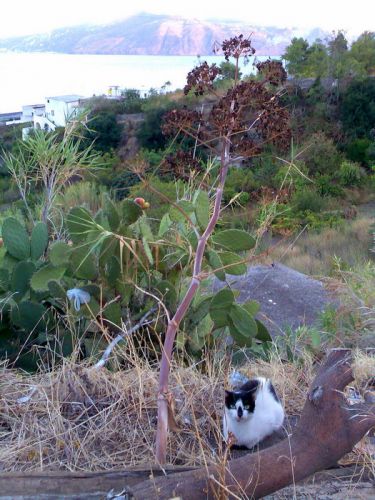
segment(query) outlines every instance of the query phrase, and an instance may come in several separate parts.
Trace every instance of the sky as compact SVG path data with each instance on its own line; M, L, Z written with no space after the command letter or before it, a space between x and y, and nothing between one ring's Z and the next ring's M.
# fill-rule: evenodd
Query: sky
M263 4L264 8L259 7L262 3L245 0L235 0L233 10L228 9L231 3L220 0L136 0L132 2L128 0L62 0L0 0L0 38L46 32L57 28L81 24L103 24L122 19L140 12L175 15L190 18L205 19L209 18L222 19L237 19L255 25L274 25L282 27L296 27L305 28L318 27L328 31L343 29L350 35L357 35L366 30L375 31L375 0L358 0L354 2L345 2L341 0L311 0L307 1L287 0L269 0Z

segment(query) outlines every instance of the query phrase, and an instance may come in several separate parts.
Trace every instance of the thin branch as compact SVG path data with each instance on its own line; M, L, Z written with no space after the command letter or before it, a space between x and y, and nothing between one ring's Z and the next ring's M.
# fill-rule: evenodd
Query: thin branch
M151 322L146 322L147 318L158 309L153 306L140 320L140 321L129 330L124 331L116 336L110 343L107 347L102 356L100 360L94 365L94 369L98 370L104 366L108 360L112 352L116 345L127 337L133 334L143 326Z

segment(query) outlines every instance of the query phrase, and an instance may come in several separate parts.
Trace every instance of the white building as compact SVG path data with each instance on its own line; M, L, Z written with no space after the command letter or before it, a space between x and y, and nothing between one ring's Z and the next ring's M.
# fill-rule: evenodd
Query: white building
M108 98L117 99L121 98L121 91L120 86L116 85L110 85L107 92L107 96Z
M68 122L76 116L81 105L83 103L84 97L79 95L66 95L62 96L46 97L44 105L37 105L41 107L34 109L32 115L33 127L24 128L21 135L25 140L31 129L41 129L48 132L53 131L58 127L65 127ZM30 113L29 109L24 111Z
M45 110L45 104L34 104L32 105L26 105L22 106L21 124L22 123L29 122L33 122L34 118L34 116L41 116L44 114Z
M53 131L57 127L65 127L68 122L77 115L83 96L77 95L67 95L63 96L46 97L45 110L42 116L34 116L34 128L40 128L49 131Z

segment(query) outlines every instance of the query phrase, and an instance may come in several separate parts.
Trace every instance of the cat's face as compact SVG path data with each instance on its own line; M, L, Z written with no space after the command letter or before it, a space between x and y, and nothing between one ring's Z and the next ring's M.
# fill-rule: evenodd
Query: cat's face
M252 415L254 411L255 407L255 391L225 391L225 404L228 415L232 418L238 422L248 420Z

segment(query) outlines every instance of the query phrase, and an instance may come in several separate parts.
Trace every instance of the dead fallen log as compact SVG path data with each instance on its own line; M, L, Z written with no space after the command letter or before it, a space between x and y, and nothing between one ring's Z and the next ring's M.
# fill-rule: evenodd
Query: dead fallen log
M175 474L171 477L154 478L134 486L131 491L136 499L169 499L178 496L186 500L212 499L216 498L245 497L260 498L307 477L318 471L334 466L340 458L352 450L354 446L375 424L375 406L372 402L349 406L343 393L346 386L353 381L350 349L336 349L331 351L320 368L309 390L307 399L299 422L292 436L269 448L231 461L225 466L216 466Z
M55 500L62 498L99 499L104 499L111 490L117 494L140 482L144 481L151 476L155 477L166 474L172 474L178 472L192 470L192 467L167 466L163 471L157 466L136 466L117 471L83 472L56 471L24 472L12 472L0 474L0 499L18 499L33 500L42 498Z

